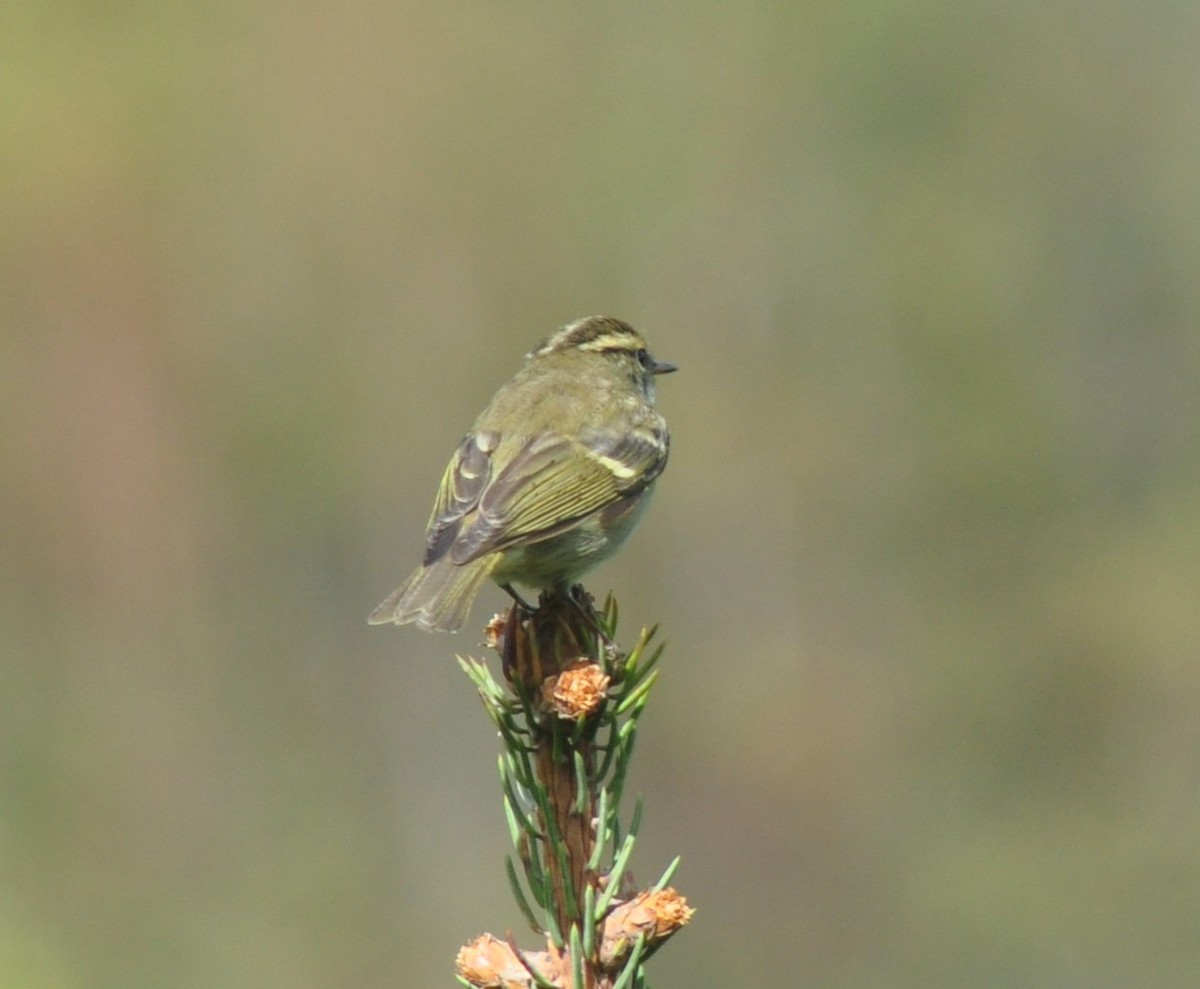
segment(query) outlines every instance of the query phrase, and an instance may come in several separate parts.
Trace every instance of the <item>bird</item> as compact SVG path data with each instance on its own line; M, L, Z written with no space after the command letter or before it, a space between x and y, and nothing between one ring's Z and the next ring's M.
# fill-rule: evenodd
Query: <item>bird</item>
M590 316L564 325L530 352L514 377L502 385L458 446L444 472L426 530L422 564L368 616L369 625L414 623L426 632L461 630L480 586L489 577L523 605L514 583L541 590L566 591L579 577L617 549L638 521L668 460L670 440L666 422L655 406L655 378L677 370L675 365L654 359L641 335L625 321L607 316Z

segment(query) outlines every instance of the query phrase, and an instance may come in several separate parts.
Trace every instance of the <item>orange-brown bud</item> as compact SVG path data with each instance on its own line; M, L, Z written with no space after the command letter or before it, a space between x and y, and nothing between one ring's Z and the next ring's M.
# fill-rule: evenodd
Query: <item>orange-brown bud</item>
M484 629L485 639L485 644L489 649L498 650L502 642L508 619L507 612L499 612L494 614Z
M561 718L571 720L589 716L595 712L604 701L610 678L599 665L589 660L579 660L556 675L546 678L542 685L542 695L546 706Z
M602 963L609 967L620 961L630 952L639 935L644 934L648 945L663 941L687 923L694 913L684 898L671 887L659 891L643 892L630 900L615 906L605 918L600 954Z

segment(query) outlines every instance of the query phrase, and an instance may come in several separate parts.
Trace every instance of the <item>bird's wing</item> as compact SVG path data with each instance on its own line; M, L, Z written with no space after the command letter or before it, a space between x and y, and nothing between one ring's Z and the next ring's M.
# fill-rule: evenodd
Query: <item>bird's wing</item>
M492 476L492 455L499 442L499 435L491 431L483 431L464 438L444 472L426 532L426 546L423 562L426 566L439 560L455 542L460 533L464 517L476 507Z
M495 476L481 493L473 520L454 538L450 553L454 563L461 564L515 544L535 542L565 530L600 509L649 485L661 472L667 460L666 431L636 430L613 433L591 430L574 439L545 434L531 438Z

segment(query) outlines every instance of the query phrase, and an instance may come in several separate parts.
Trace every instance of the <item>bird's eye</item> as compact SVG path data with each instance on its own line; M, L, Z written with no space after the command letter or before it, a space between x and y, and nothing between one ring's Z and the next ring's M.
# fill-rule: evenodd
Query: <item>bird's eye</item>
M645 348L637 349L635 356L639 363L644 366L649 366L651 359L649 353Z

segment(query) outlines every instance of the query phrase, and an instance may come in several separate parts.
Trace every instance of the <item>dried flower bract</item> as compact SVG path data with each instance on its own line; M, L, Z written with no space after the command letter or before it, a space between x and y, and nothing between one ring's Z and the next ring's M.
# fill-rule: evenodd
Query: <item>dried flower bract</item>
M456 961L456 969L463 978L482 989L505 989L528 986L530 979L528 973L509 945L487 933L460 949Z
M549 709L563 719L572 720L592 715L604 701L610 680L599 665L589 660L579 660L557 675L546 678L542 685L543 699Z
M456 960L456 968L461 977L480 989L529 989L536 984L529 968L534 968L543 980L554 986L568 986L570 981L568 961L551 944L546 952L522 952L520 956L511 944L500 940L489 934L483 934L460 950Z
M615 906L605 919L600 953L602 962L610 966L627 955L639 936L644 934L648 946L664 941L689 921L695 911L687 905L686 899L670 886L660 891L645 892L628 901Z
M484 629L485 645L490 649L499 650L501 645L508 621L508 615L504 612L499 612L494 614Z

